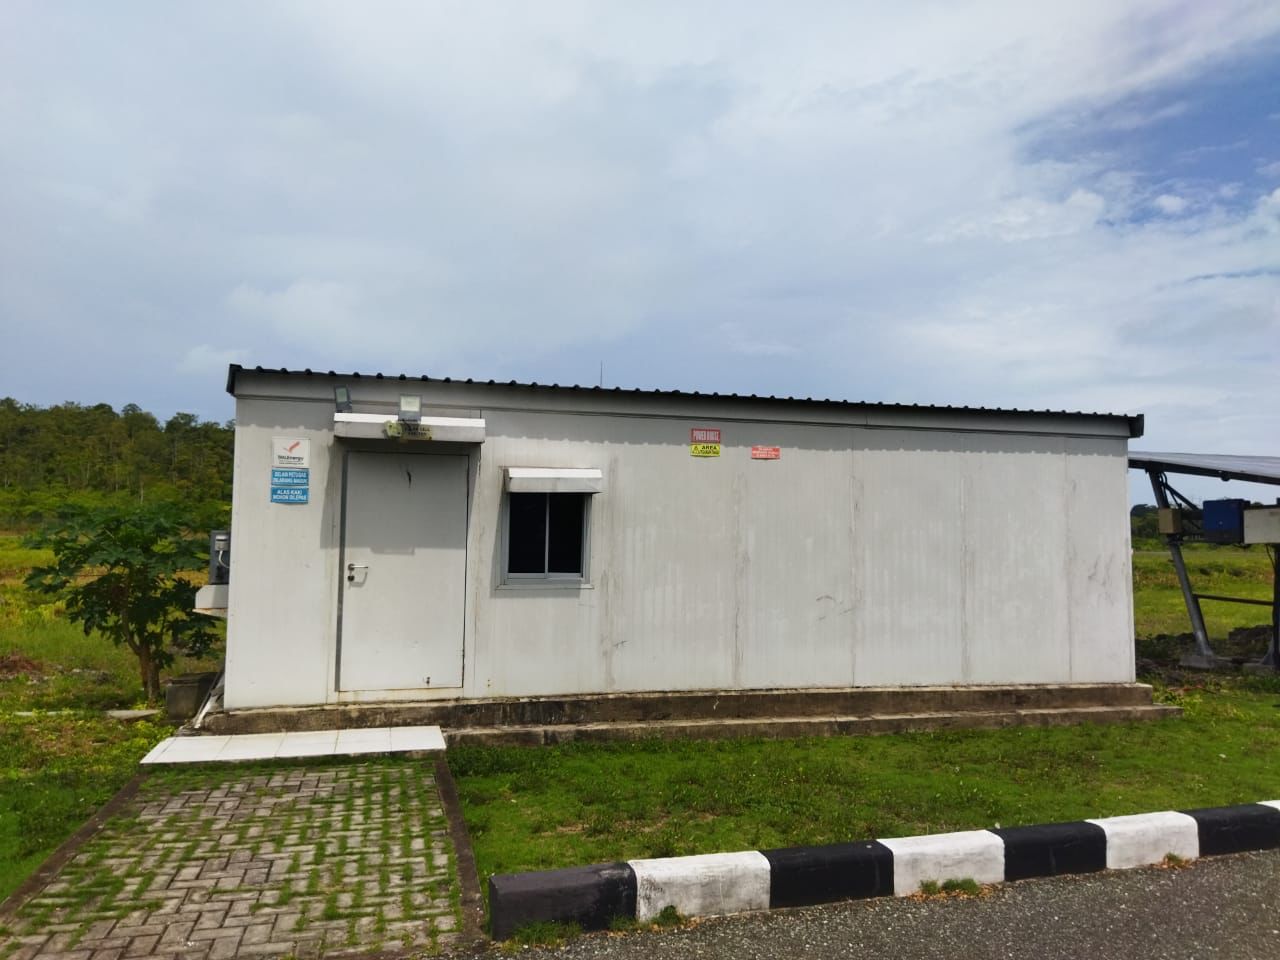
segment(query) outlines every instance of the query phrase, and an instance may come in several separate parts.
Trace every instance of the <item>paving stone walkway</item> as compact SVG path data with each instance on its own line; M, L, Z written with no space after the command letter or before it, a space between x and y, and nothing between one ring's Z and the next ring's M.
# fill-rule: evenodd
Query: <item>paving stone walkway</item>
M437 952L458 937L460 928L455 862L431 764L420 760L388 760L359 764L304 767L187 769L161 772L146 778L137 795L8 921L9 938L0 937L0 960L135 960L157 957L191 960L284 956L303 958L383 951Z

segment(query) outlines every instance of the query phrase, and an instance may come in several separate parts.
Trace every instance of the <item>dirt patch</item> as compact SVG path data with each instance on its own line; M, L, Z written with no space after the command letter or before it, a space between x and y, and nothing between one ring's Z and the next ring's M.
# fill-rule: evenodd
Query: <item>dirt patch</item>
M1240 656L1250 658L1260 658L1269 648L1272 637L1272 627L1268 624L1245 628L1237 628L1229 632L1227 641L1224 647L1226 656Z
M1176 668L1181 658L1195 650L1194 636L1190 633L1176 634L1161 634L1149 637L1139 637L1137 641L1138 673L1158 674L1167 668ZM1252 627L1232 629L1225 639L1218 638L1212 641L1213 650L1218 656L1231 661L1237 666L1260 659L1268 651L1271 640L1271 625L1264 624Z
M22 676L38 676L43 674L43 665L32 659L21 654L11 653L9 654L0 654L0 679L12 679Z

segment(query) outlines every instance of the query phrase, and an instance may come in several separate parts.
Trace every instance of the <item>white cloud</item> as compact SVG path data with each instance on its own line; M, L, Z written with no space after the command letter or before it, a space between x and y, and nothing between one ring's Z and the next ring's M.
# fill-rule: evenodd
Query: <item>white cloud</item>
M762 339L747 331L741 323L729 321L720 324L718 329L719 337L729 350L740 355L763 357L778 357L793 356L800 353L800 347L777 339Z
M267 325L279 336L287 340L312 337L340 344L357 338L367 332L359 305L359 293L350 285L338 282L302 279L276 290L265 290L243 282L232 290L227 299L229 308L247 319Z
M1004 203L982 218L958 221L931 236L931 241L944 242L965 238L992 237L1008 242L1045 239L1073 234L1093 228L1105 212L1105 201L1099 194L1084 189L1077 189L1061 202L1032 197L1021 197Z
M1167 216L1175 216L1184 212L1188 206L1188 201L1183 197L1171 194L1161 194L1152 201L1152 205L1161 213Z
M179 373L199 376L224 375L231 363L243 363L248 359L249 351L243 348L218 348L206 343L202 343L187 350L176 364L176 369Z
M1131 111L1121 111L1108 118L1108 126L1118 130L1132 131L1157 124L1166 120L1175 118L1183 115L1187 112L1188 104L1184 101L1179 101L1147 112Z

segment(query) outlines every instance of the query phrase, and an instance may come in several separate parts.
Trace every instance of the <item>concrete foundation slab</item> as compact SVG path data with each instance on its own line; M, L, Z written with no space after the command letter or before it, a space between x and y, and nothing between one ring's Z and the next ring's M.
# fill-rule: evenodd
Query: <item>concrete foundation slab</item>
M553 743L577 739L631 739L654 737L810 736L950 728L1124 722L1176 715L1177 709L1152 705L1151 687L1142 683L1112 684L983 685L710 691L428 701L232 711L207 715L203 729L218 734L343 730L349 740L361 728L436 726L446 729L448 742Z

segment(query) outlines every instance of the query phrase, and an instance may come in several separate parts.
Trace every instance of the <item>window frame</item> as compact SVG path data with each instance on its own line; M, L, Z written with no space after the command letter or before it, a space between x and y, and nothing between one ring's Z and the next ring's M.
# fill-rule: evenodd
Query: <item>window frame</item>
M582 498L581 561L582 572L578 573L514 573L510 571L511 496L544 496L547 514L544 524L544 568L548 565L550 544L549 499L553 492L516 492L504 491L502 506L501 586L523 588L590 588L590 536L592 503L593 495L588 493L573 494Z

